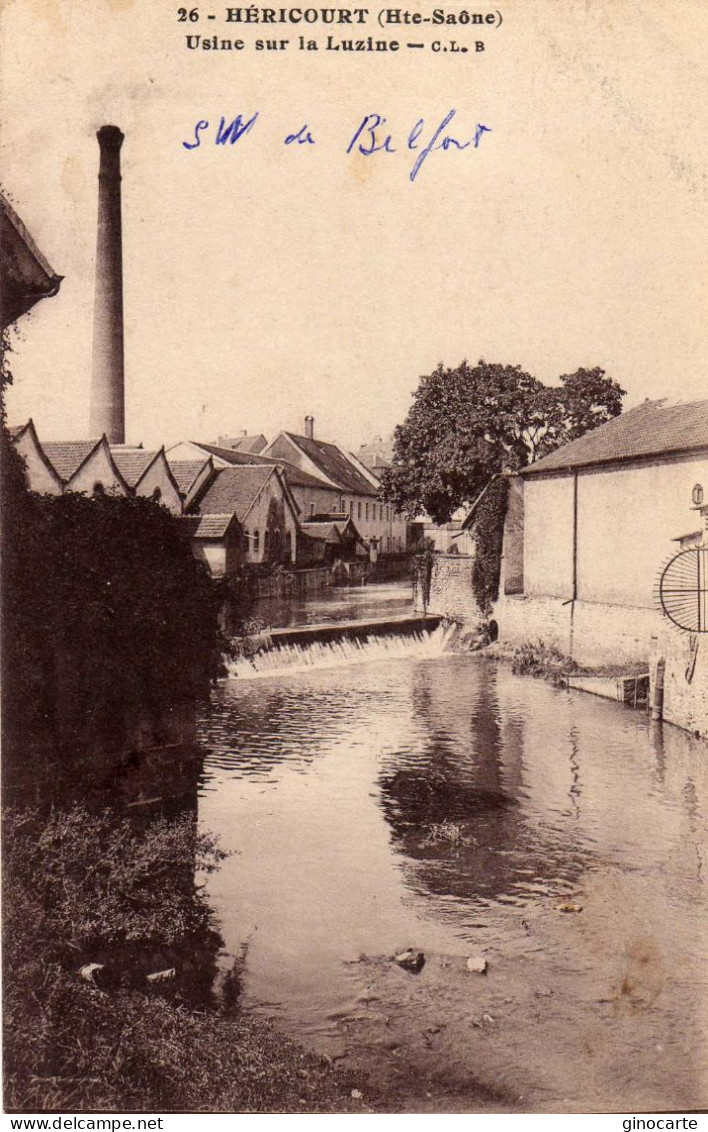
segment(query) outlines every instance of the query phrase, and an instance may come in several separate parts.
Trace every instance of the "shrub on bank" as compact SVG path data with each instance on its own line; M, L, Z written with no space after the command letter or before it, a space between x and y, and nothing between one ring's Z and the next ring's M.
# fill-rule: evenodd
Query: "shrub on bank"
M559 686L565 686L567 675L577 668L576 662L563 654L558 650L539 639L533 642L529 641L523 643L512 652L511 663L512 670L515 674L528 675L545 678Z

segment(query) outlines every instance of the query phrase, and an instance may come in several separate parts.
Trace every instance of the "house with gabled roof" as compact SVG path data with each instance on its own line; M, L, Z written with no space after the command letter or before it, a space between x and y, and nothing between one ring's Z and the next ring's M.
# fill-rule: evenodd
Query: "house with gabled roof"
M279 467L283 474L303 516L318 513L338 512L342 493L336 488L287 461L262 454L251 454L202 442L185 441L171 447L167 452L169 462L211 458L215 468L233 466L260 466Z
M215 543L205 557L213 574L228 573L234 563L255 564L268 563L294 564L297 559L298 512L297 506L284 476L277 466L265 464L218 467L190 508L190 520L195 517L213 520L209 526L209 538L220 539L219 553ZM236 528L231 524L224 525L221 536L213 536L217 520L222 521L228 516L236 517L238 528L239 556L234 541ZM197 527L194 537L202 540L207 537L204 527Z
M304 435L282 431L265 451L265 455L284 460L338 493L337 507L321 508L302 488L294 489L303 517L307 518L320 510L338 511L348 514L371 549L372 555L405 552L407 523L403 516L396 514L391 506L381 500L379 479L354 455L338 444L316 438L314 432L314 418L306 417Z
M352 562L358 559L366 562L368 558L368 548L348 514L316 514L312 518L300 523L300 530L298 548L298 559L310 565L326 564L331 565L338 561Z
M651 638L662 625L663 617L656 595L659 578L686 508L708 488L708 400L685 402L663 399L645 402L524 468L512 481L505 525L499 598L493 613L501 640L512 642L541 639L582 663L599 664L645 661Z

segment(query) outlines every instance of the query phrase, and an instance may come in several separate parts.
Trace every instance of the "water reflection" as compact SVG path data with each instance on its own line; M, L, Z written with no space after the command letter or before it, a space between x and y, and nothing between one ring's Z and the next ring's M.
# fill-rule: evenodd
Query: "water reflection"
M246 1002L278 1014L292 1034L345 1056L391 1086L394 1070L385 1043L397 1040L409 1075L471 1073L471 1058L492 1088L527 1077L539 1108L582 1094L579 1110L622 1092L615 1060L631 1064L637 1102L684 1105L705 1093L697 1050L706 1039L704 1010L694 988L708 976L699 945L705 917L702 875L707 787L704 748L670 727L659 733L635 712L579 693L565 693L471 657L450 656L436 660L413 659L294 674L224 686L201 728L208 753L200 819L237 851L209 886L230 954L244 957L238 972ZM425 950L429 962L416 980L401 974L386 958L407 945ZM470 989L462 959L480 948L491 957L490 976ZM583 909L577 914L559 912L563 900ZM480 1021L484 1005L498 1030ZM436 1038L419 1043L428 1023Z

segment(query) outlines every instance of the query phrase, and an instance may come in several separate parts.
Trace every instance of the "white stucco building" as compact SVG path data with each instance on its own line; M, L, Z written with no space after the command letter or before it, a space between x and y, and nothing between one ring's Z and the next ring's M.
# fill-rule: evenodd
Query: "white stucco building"
M672 553L697 485L708 489L708 401L676 403L665 400L646 402L527 467L513 483L505 529L500 594L493 613L502 641L542 640L582 663L601 664L643 661L648 658L651 638L663 625L656 591L662 568Z

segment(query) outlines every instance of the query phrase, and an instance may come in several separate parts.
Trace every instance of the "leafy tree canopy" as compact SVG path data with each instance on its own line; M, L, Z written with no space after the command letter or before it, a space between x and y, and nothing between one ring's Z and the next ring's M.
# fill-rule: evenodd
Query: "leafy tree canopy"
M559 386L548 387L520 367L480 362L472 367L466 360L452 370L440 364L432 374L422 377L405 423L396 427L393 463L383 476L384 498L412 518L426 511L435 522L446 522L458 507L473 500L492 476L506 468L518 469L621 413L624 390L599 367L561 376Z

